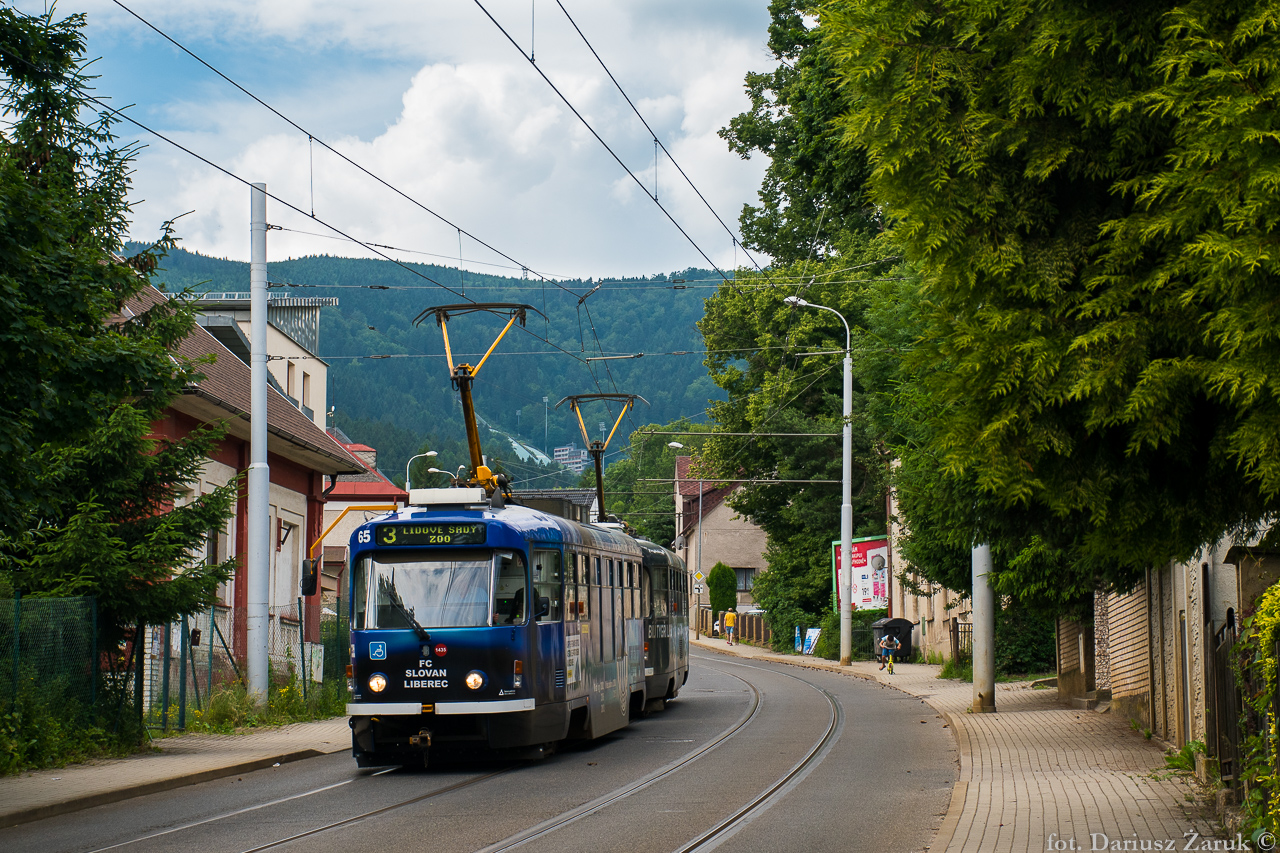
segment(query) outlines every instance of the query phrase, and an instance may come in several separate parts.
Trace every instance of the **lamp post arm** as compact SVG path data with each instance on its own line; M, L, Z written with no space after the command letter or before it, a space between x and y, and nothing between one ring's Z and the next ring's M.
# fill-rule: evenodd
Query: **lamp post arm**
M846 332L846 344L845 348L846 356L849 355L851 347L851 337L849 325L842 314L838 311L829 307L806 302L806 307L816 308L827 311L836 315L841 320Z

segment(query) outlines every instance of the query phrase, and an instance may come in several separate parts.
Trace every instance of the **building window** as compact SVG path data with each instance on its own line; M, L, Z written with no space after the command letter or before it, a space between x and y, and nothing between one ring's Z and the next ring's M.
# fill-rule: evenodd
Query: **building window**
M748 592L752 590L756 571L754 568L735 568L734 570L737 577L737 592Z
M302 405L310 407L311 403L310 382L311 378L309 373L303 370L302 377L302 397L301 399Z
M296 399L295 382L295 366L292 361L288 361L286 371L286 393L291 397Z

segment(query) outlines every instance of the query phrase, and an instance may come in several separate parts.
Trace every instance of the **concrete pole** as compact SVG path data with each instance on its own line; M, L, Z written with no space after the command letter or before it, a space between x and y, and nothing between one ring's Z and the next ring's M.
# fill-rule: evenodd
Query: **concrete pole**
M841 313L830 307L809 303L796 295L783 299L784 303L796 307L810 307L829 312L840 318L846 332L846 342L843 366L843 403L842 407L843 423L841 534L841 549L840 554L843 577L839 584L840 610L840 666L851 666L852 604L852 517L851 494L852 468L852 428L851 421L852 387L851 333L849 325Z
M704 578L701 583L705 583L705 577L702 573L702 538L703 516L703 480L699 479L698 527L698 543L697 566L696 573ZM699 594L698 599L699 613L698 615L700 619L701 594Z
M843 573L840 608L840 666L851 666L852 607L852 513L851 498L852 452L851 404L852 392L852 366L849 337L847 332L845 356L843 364L843 421L841 535L841 556Z
M266 702L268 688L268 625L270 518L267 437L267 236L265 183L254 183L251 189L251 448L248 478L247 546L247 665L249 694L256 702Z
M994 596L989 582L992 560L989 544L983 543L973 548L972 555L973 686L972 713L992 713L996 711L995 700L995 652L994 647L995 607Z

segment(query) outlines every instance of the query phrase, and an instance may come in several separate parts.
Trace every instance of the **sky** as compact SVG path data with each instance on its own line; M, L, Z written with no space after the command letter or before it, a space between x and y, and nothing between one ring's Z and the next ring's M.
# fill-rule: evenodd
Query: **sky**
M439 263L518 277L523 267L549 277L648 276L715 264L725 270L751 263L733 239L743 203L754 203L766 162L740 159L716 133L748 106L743 75L775 67L767 48L767 0L481 0L335 0L123 0L125 5L292 121L298 130L183 53L112 0L66 0L55 7L60 16L85 11L97 96L236 177L231 177L126 121L117 127L121 140L142 142L134 174L132 238L150 242L173 217L184 249L247 261L249 249L249 182L265 182L269 193L269 260L313 254L378 256L336 233L396 248L377 250L400 260ZM664 154L655 159L654 141L570 22L561 3L667 149L713 209L712 213ZM640 186L570 110L528 60L530 51L541 70L639 179ZM7 0L25 13L44 11L44 0ZM365 175L314 140L320 140L390 185ZM659 198L677 225L647 195Z

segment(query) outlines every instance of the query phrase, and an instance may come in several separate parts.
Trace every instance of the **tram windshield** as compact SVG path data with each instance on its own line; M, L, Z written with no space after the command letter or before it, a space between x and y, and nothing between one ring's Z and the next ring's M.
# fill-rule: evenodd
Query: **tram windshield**
M498 582L499 599L513 594L513 587L524 585L510 577L512 564L517 564L523 582L523 560L509 552L434 551L430 552L377 552L365 556L357 566L354 581L356 629L393 628L421 629L487 626L491 624L495 575Z

